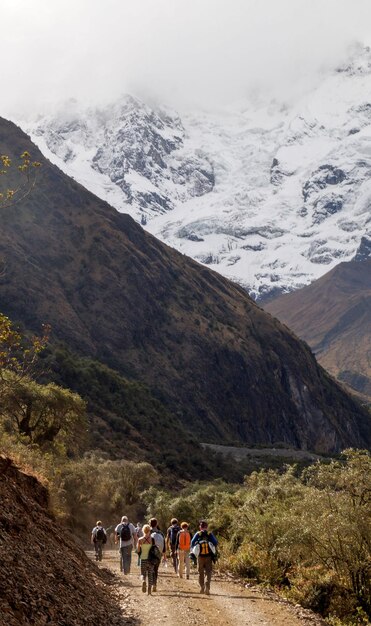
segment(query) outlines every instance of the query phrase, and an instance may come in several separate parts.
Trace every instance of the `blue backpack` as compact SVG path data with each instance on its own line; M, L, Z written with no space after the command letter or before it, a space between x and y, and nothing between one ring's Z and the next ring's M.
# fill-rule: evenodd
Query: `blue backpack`
M182 529L177 525L175 526L171 526L168 531L168 535L170 540L170 543L172 547L175 547L176 543L177 536L179 532Z

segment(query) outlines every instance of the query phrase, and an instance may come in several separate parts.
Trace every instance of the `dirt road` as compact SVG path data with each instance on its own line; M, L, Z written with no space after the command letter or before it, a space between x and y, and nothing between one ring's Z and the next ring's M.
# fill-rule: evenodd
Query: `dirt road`
M150 596L142 592L139 569L134 554L131 574L125 576L119 572L118 554L116 550L106 550L101 566L115 571L117 575L117 586L125 608L132 616L136 623L145 626L233 626L237 625L262 626L315 626L325 623L308 612L281 601L273 594L265 594L255 588L246 588L241 582L237 582L217 573L213 575L210 597L199 593L197 570L191 569L190 580L177 578L170 565L166 568L161 565L157 591Z

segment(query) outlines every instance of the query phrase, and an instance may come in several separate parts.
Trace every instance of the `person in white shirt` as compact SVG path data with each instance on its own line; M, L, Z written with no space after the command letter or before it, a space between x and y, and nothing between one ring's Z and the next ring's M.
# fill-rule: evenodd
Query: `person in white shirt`
M121 521L115 528L115 544L119 541L119 545L121 560L121 570L126 574L130 573L132 553L133 548L136 548L138 539L134 525L130 523L127 516L122 516Z
M107 541L106 529L104 529L101 521L97 521L95 526L92 531L91 536L91 542L94 546L95 550L95 561L102 561L103 546Z

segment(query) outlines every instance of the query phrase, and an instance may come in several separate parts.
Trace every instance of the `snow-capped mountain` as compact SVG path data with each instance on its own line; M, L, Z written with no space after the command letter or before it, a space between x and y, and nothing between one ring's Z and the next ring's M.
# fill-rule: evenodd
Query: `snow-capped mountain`
M311 282L340 262L365 254L371 247L371 50L367 48L357 51L348 64L322 77L317 86L300 99L291 104L253 99L214 111L185 111L181 116L164 108L154 107L128 95L112 105L98 109L85 109L71 102L61 114L41 118L31 124L21 124L48 157L89 189L121 211L129 213L147 229L165 242L246 287L257 298L276 291L289 291Z

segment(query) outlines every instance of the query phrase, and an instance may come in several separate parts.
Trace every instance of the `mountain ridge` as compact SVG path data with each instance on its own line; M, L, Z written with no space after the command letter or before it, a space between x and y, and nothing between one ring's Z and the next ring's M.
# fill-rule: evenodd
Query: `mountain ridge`
M370 401L371 397L370 339L371 331L371 257L362 257L362 259L340 264L315 282L301 290L273 299L265 304L265 309L277 317L291 328L311 346L321 364L333 375Z
M220 442L233 440L249 443L272 443L280 441L305 449L336 451L346 446L370 446L370 422L368 413L359 406L318 366L308 348L278 322L262 311L249 297L243 289L158 241L126 215L121 214L44 160L26 136L12 123L0 121L0 146L2 153L17 154L27 150L43 164L38 184L31 195L15 207L10 207L1 213L0 249L8 267L1 277L0 308L15 321L21 321L29 330L38 330L44 321L53 327L53 341L63 341L74 351L101 361L129 379L144 382L185 426L202 440Z

